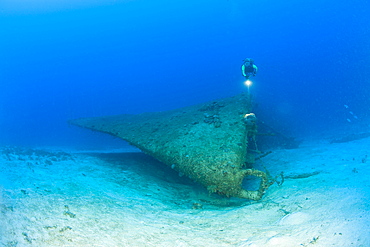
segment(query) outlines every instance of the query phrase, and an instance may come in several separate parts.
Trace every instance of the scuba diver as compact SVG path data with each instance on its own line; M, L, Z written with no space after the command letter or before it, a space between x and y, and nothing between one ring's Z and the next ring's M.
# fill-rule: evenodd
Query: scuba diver
M254 63L254 60L250 58L245 58L241 68L242 70L242 75L248 80L250 76L255 76L257 72L258 68L257 67Z

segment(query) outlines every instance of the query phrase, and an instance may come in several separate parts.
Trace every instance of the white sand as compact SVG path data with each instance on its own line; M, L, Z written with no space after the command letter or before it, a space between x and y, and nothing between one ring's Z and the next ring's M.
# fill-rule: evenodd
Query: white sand
M265 165L273 176L283 171L287 178L282 186L273 185L262 200L258 202L248 202L237 199L227 199L211 196L203 189L178 176L173 172L152 159L140 153L128 154L72 154L36 151L3 147L0 151L0 246L205 246L217 246L260 247L279 246L283 247L298 246L370 246L370 180L370 138L341 144L312 143L293 150L277 150L263 159L259 166ZM321 172L317 175L307 176L315 172Z

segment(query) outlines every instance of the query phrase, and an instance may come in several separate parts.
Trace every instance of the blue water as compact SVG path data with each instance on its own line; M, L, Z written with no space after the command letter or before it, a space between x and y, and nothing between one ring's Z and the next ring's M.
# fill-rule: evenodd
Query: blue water
M39 145L88 146L121 145L122 143L107 136L68 126L67 119L116 114L166 110L233 95L246 91L240 69L242 60L247 57L253 57L259 70L250 89L255 99L257 116L268 124L284 134L301 138L341 127L361 126L365 129L369 126L370 86L370 2L366 0L341 1L327 0L300 1L202 0L175 1L171 0L91 1L69 1L50 3L43 1L33 1L33 5L21 0L16 1L2 0L0 7L0 145Z

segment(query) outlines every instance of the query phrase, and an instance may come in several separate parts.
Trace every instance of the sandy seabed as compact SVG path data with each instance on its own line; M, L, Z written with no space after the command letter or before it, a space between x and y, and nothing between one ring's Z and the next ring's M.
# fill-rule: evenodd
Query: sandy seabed
M262 200L255 202L209 195L204 189L140 152L125 149L112 152L96 152L58 151L50 149L33 149L14 147L0 147L0 246L110 246L185 246L280 247L309 246L370 246L370 138L350 142L337 144L321 142L305 143L297 149L275 151L259 161L256 168L266 167L273 176L284 172L285 180L283 184L271 186Z

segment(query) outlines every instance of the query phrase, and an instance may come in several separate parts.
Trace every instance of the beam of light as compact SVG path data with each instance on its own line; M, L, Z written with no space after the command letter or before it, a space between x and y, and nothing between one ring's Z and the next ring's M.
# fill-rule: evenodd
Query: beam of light
M247 86L248 92L249 95L250 93L250 86L252 85L252 81L248 79L248 81L247 79L244 83L245 86Z
M247 79L244 83L248 88L252 85L252 81L248 79L248 81Z

